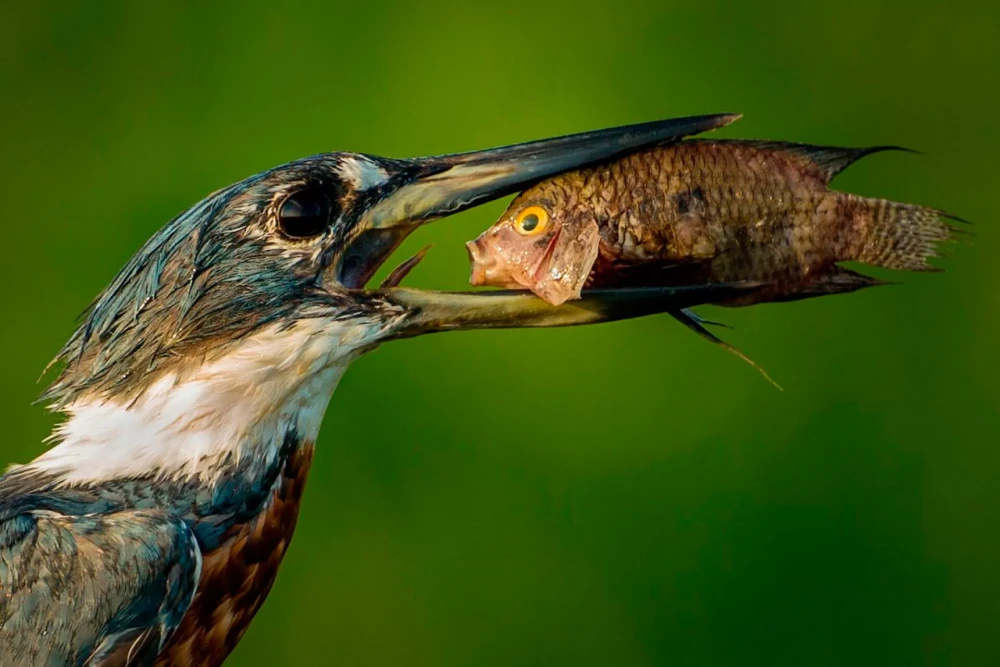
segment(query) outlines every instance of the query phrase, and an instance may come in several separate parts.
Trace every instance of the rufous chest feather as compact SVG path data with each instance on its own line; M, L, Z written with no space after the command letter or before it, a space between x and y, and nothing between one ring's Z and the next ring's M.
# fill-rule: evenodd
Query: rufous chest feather
M201 578L195 598L176 631L157 659L157 667L205 666L213 667L221 664L239 641L270 590L295 528L302 494L313 454L312 443L304 443L290 453L272 493L261 513L249 521L230 527L217 548L203 554Z

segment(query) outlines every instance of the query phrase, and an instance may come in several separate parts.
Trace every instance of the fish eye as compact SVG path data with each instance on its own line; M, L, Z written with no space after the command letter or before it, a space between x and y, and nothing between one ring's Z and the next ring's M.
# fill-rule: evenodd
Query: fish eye
M309 239L323 234L330 227L332 208L330 200L321 190L306 190L291 194L282 202L278 211L278 226L283 234L292 239Z
M535 205L526 207L519 212L516 217L514 223L515 230L522 235L535 235L544 231L548 225L549 219L549 214L543 207Z

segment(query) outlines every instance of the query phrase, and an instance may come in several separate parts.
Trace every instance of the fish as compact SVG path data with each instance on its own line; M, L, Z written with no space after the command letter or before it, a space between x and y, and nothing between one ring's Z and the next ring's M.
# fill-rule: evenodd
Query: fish
M725 139L691 139L629 155L619 160L546 179L518 195L494 225L468 244L472 285L530 290L553 305L579 298L584 288L744 282L760 284L760 288L716 305L735 306L810 298L886 284L840 265L847 261L896 270L937 271L929 260L938 256L938 245L952 238L952 228L945 220L957 218L938 209L851 194L829 188L834 177L862 157L900 147L843 148L776 141ZM671 313L690 328L717 344L726 345L705 329L703 321L688 310Z

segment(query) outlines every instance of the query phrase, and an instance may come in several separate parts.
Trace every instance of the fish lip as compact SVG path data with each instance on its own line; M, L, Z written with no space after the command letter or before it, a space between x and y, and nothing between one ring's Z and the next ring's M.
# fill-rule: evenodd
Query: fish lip
M469 258L471 268L470 275L470 284L473 286L486 286L487 268L483 266L482 257L482 249L480 245L480 238L468 241L465 245Z
M531 291L532 287L529 280L522 276L520 271L512 271L508 269L497 275L496 270L498 266L503 269L503 264L497 260L496 255L490 253L490 245L484 242L483 236L468 242L465 245L469 255L471 267L470 278L470 284L475 287L494 287L506 290Z

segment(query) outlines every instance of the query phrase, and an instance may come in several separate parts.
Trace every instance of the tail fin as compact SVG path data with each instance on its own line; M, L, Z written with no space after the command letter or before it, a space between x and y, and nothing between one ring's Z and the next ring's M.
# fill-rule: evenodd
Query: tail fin
M953 217L933 208L884 200L845 195L853 200L854 241L852 245L854 252L850 259L876 266L892 269L920 271L934 271L939 269L928 263L928 259L938 256L937 249L938 244L951 238L953 232L943 219Z

